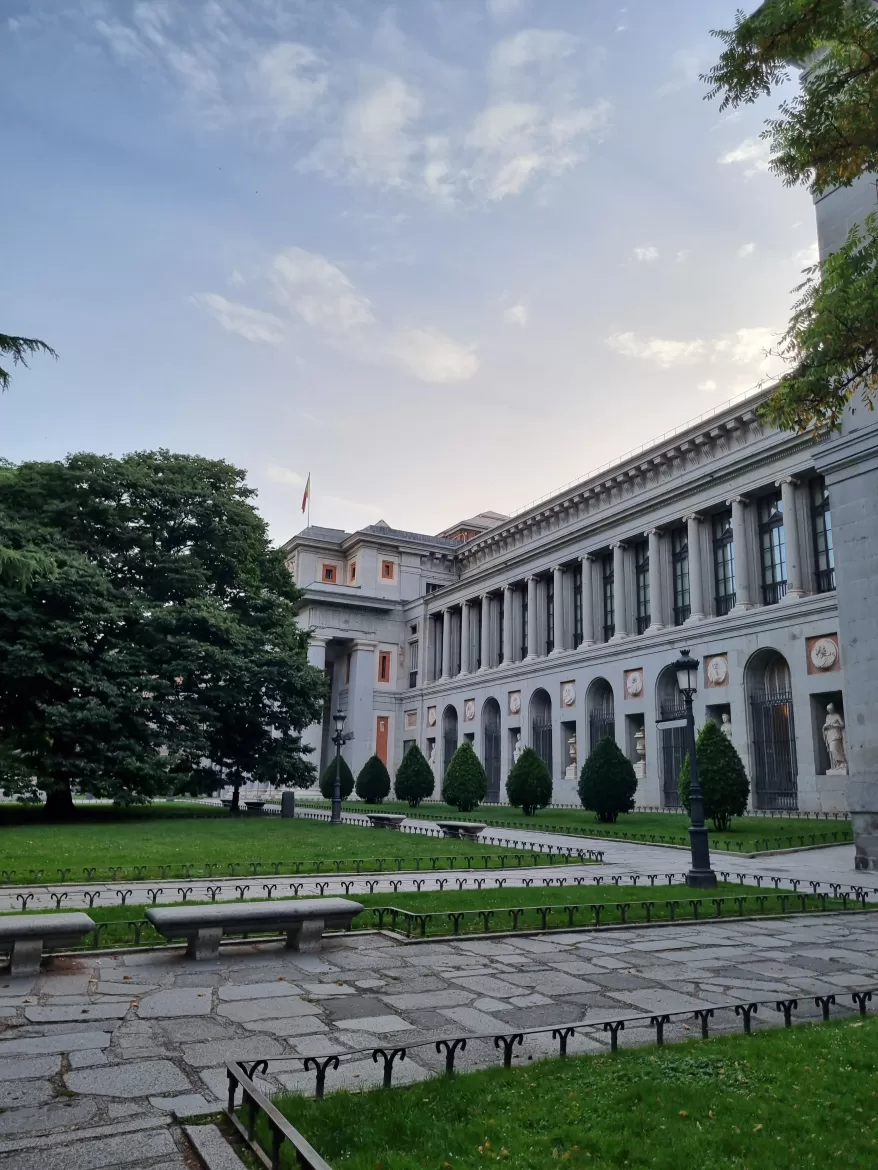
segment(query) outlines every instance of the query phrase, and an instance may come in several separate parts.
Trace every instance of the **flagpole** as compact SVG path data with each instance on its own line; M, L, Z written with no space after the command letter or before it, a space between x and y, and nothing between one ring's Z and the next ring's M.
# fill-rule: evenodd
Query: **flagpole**
M310 529L311 521L311 499L310 480L311 474L309 470L308 479L309 484L308 501L308 526Z

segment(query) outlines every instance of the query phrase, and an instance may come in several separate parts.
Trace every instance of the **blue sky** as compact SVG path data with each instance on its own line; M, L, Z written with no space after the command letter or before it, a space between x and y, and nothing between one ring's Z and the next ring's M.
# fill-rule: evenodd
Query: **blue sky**
M708 30L731 25L737 0L400 0L5 0L0 35L0 115L4 132L0 330L45 338L61 355L17 372L0 405L0 454L13 460L164 447L224 457L246 468L278 541L302 528L301 485L312 472L312 522L351 528L382 518L399 527L431 532L484 508L506 513L752 387L773 368L763 353L783 329L801 268L812 261L816 233L810 198L771 177L759 134L772 103L723 117L697 78L719 52Z

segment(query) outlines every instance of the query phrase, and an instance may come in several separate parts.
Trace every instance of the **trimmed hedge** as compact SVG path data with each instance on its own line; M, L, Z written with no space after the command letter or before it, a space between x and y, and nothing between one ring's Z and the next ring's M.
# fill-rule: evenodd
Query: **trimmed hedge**
M618 746L614 738L607 736L600 740L583 765L578 786L579 797L584 808L595 812L599 821L605 823L615 823L619 813L629 812L634 808L637 780L633 766Z
M444 779L442 791L443 800L463 812L473 811L485 798L488 785L486 773L470 742L465 739L455 752L450 762Z
M513 764L508 776L506 786L507 797L510 805L521 808L525 816L534 815L538 809L544 808L550 804L552 796L552 780L546 764L531 747L524 749L517 762Z
M696 756L705 817L713 821L715 831L728 832L733 817L742 815L746 811L750 786L744 765L735 747L715 722L709 719L699 732L696 742ZM678 788L680 800L687 812L691 812L690 791L690 760L687 752L680 774Z
M368 803L380 803L389 795L391 787L390 775L384 763L376 753L366 761L357 778L355 790L358 797Z
M432 769L417 744L413 744L403 758L397 770L395 781L395 794L398 800L407 801L411 808L417 807L421 801L429 798L433 794L435 787L435 778Z
M336 762L334 758L324 771L319 780L319 788L323 798L333 800L336 766ZM354 789L354 778L350 767L342 756L339 761L340 783L341 796L342 800L348 799Z

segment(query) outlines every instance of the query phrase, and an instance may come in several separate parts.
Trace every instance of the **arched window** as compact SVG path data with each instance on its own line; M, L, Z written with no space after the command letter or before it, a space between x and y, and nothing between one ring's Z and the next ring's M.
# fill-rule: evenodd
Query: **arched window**
M659 753L659 769L662 788L662 802L665 807L679 807L679 777L687 751L685 725L663 726L658 727ZM686 717L685 703L677 685L675 666L669 665L662 670L657 681L656 703L660 720L680 720Z
M589 753L593 751L599 741L607 736L615 739L615 726L614 695L612 687L606 679L598 678L593 680L588 689L586 702L589 724Z
M501 715L499 703L495 698L488 698L485 703L482 712L483 744L483 762L488 780L487 802L494 803L499 802L501 793Z
M761 809L797 810L797 766L791 677L786 659L774 649L763 649L753 655L744 671L751 727L752 759L751 775L754 806Z
M450 705L445 708L443 715L443 778L458 745L458 715L455 707Z
M552 776L552 722L551 699L545 690L539 689L533 693L530 703L531 729L531 746L544 762Z

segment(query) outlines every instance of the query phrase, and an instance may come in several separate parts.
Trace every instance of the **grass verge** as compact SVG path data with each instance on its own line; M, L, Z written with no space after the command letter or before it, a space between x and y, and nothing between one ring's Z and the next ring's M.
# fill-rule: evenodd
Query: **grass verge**
M288 1094L274 1099L277 1107L336 1170L472 1170L496 1163L514 1170L559 1166L649 1168L653 1170L792 1170L874 1166L878 1161L878 1018L808 1025L647 1049L622 1051L614 1055L545 1060L535 1065L441 1077L408 1087L354 1094L338 1091L319 1101ZM287 1170L295 1165L287 1145L281 1165Z

